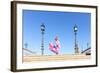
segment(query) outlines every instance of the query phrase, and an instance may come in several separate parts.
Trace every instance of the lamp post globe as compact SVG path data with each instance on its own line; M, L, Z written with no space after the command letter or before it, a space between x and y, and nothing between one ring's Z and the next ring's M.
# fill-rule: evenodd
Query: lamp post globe
M78 30L78 28L76 24L74 27L74 32L77 32Z
M45 26L42 22L41 29L41 31L44 32L45 30Z

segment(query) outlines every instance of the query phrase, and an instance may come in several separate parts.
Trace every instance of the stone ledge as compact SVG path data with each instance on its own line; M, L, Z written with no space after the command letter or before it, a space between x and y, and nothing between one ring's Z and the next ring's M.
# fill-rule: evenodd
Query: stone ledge
M67 60L73 60L86 59L90 59L91 55L77 54L78 55L74 54L69 54L71 55L46 55L42 56L38 55L28 56L24 56L23 59L24 62L28 62L41 61L54 61Z

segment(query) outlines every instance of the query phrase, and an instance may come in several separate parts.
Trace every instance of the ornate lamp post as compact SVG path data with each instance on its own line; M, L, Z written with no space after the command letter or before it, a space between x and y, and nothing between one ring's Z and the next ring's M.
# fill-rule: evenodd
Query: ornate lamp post
M41 29L42 38L41 41L41 55L44 55L44 36L45 26L42 22Z
M75 54L79 53L78 49L77 38L77 34L78 28L76 24L74 27L75 41Z

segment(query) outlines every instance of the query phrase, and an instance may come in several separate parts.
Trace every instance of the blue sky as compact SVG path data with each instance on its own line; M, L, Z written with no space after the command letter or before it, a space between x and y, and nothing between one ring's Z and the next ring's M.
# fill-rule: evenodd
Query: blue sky
M78 26L77 38L78 42L78 43L80 50L83 50L87 48L87 44L88 42L90 47L91 41L91 37L90 35L91 31L90 27L91 23L91 14L89 13L84 13L80 12L82 13L76 12L66 12L50 11L44 11L28 10L23 10L23 46L25 49L25 43L27 43L28 44L27 49L28 49L37 53L37 54L41 54L41 33L40 26L43 22L45 24L45 28L44 43L45 55L53 55L54 53L49 50L49 44L50 42L54 42L55 37L58 36L59 38L60 43L61 47L59 51L61 55L62 54L73 54L74 52L74 32L73 28L75 24Z

